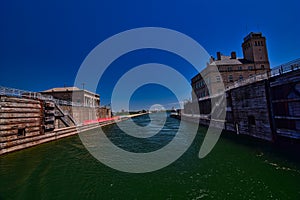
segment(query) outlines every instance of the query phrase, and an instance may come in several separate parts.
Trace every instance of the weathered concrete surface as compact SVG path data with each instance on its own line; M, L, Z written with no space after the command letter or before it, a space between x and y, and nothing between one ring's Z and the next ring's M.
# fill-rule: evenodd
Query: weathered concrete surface
M6 137L0 137L0 155L15 151L20 150L34 146L44 143L60 139L66 137L78 134L78 133L93 129L104 126L116 123L121 121L126 120L131 117L131 118L146 114L147 113L140 113L142 114L129 115L125 117L119 118L117 118L113 120L109 120L104 122L85 125L80 125L76 126L57 129L53 131L45 133L38 131L32 132L35 134L31 134L27 133L26 136L21 136L23 137L18 136L14 133L11 133L13 137L10 138Z
M0 145L0 155L19 150L31 147L40 144L60 139L66 137L78 134L79 132L83 132L89 130L94 129L98 127L104 126L115 123L117 121L112 120L102 124L98 124L98 123L82 126L72 127L63 128L55 130L46 134L39 134L32 137L20 138L11 142L5 141L7 142L1 142Z
M211 104L211 100L208 98L202 100L198 102L200 110L200 116L193 116L190 112L198 107L192 104L186 105L185 109L186 115L181 119L188 121L196 123L205 126L213 125L214 127L221 128L225 130L236 132L238 134L248 135L252 137L259 138L264 140L271 141L274 139L274 136L272 128L272 117L270 109L269 84L268 79L256 82L239 87L227 90L226 93L226 114L225 123L218 120L211 120L211 114L204 108L213 108L207 103ZM215 109L222 111L221 107L224 102L219 102Z
M271 126L269 104L268 89L269 89L267 80L257 82L241 87L230 90L232 103L232 107L231 107L233 118L233 124L235 125L237 133L247 135L265 140L272 141L273 137Z
M300 70L296 70L283 74L280 76L272 77L270 80L270 86L272 107L272 111L274 118L274 129L277 136L286 137L296 139L300 139Z
M85 121L90 120L94 120L100 118L110 118L112 117L111 112L111 110L106 108L100 107L88 107L64 106L60 106L60 107L64 112L65 113L71 115L75 121L79 124L83 123ZM59 128L65 127L63 123L59 121L56 121L56 127Z
M41 101L31 99L2 96L0 96L0 148L4 146L3 141L7 145L13 145L16 141L20 139L20 138L28 140L32 137L43 133L42 124L43 126L43 112L42 105Z
M54 124L52 129L45 129L49 124L50 120L54 122L54 102L46 102L42 100L7 96L0 96L0 154L9 152L25 148L46 142L52 141L64 137L77 134L77 129L83 131L100 126L116 122L114 120L106 122L102 124L96 124L84 126L77 126L60 128L56 126L54 131ZM89 107L78 107L72 108L67 106L63 109L73 111L78 120L94 119L103 116L102 110L99 108L93 109ZM53 109L51 110L45 109L51 104L53 104ZM111 114L106 109L106 114ZM95 115L92 115L94 111Z

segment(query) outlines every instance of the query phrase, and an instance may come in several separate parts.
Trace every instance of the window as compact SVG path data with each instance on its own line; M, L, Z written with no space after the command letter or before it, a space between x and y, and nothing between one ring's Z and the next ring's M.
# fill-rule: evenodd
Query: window
M257 46L257 41L255 41L255 46Z
M264 71L265 67L264 65L263 65L261 65L261 69L263 69Z
M202 92L201 93L201 97L205 97L205 91L204 91Z
M239 80L242 80L243 79L243 75L240 75L239 78Z
M261 46L264 46L264 44L262 40L261 42Z
M248 66L248 70L253 70L253 66Z
M228 81L231 82L233 82L233 76L231 75L228 76Z
M255 117L253 115L249 115L251 116L248 116L248 124L251 125L256 125Z
M220 76L216 76L217 83L218 82L222 81L221 80Z
M17 136L25 136L25 128L19 128L18 131Z
M206 82L205 80L206 84L210 84L210 78L208 78L210 77L206 78Z
M232 71L232 67L228 67L228 69L227 67L228 71Z
M240 66L239 65L238 70L243 70L242 66Z

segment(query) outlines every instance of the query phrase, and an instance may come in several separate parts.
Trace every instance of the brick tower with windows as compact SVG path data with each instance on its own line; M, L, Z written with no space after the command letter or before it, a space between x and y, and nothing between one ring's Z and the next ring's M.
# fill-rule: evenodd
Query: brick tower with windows
M254 65L254 69L257 70L266 70L266 71L270 70L270 66L269 62L267 49L266 44L266 38L261 34L263 33L256 33L252 32L244 38L244 42L242 44L243 56L244 54L244 59L249 61L253 63Z

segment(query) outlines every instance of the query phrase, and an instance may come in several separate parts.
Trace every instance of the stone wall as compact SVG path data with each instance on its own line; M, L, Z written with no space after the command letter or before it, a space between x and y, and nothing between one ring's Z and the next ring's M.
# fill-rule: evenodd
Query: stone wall
M268 92L269 88L267 80L254 83L241 87L233 89L229 91L231 96L232 104L231 108L233 117L233 124L235 125L237 133L242 134L248 135L270 141L273 140L273 137L271 125L271 118L269 110L269 101Z
M269 95L270 88L268 79L260 81L249 84L239 87L231 89L226 91L226 118L224 126L224 130L233 131L239 134L247 135L269 141L273 141L274 131L272 128L272 119L270 103L270 93ZM185 118L181 118L187 121L198 122L202 125L207 126L212 122L207 119L210 115L207 109L211 109L211 99L204 99L199 102L200 114L202 115L198 117L198 119L191 115L196 113L192 111L198 108L194 104L196 103L186 103L184 111L187 114Z

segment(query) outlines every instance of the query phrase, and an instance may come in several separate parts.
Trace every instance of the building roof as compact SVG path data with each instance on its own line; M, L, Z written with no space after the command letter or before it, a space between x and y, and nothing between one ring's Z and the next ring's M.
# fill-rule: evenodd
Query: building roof
M264 38L264 37L261 32L250 32L245 38L244 36L244 41L246 41L252 38Z
M215 60L209 64L212 65L237 65L250 63L250 62L246 60L241 58L233 59L229 56L226 56L222 55L221 58L221 60Z
M42 93L46 93L50 94L48 93L59 92L76 92L74 91L78 92L81 91L85 93L90 93L88 94L94 95L98 97L100 96L100 95L87 90L80 89L76 87L60 87L56 88L52 88L41 92Z
M61 87L57 88L52 88L41 92L59 92L74 91L79 91L80 89L76 87Z

